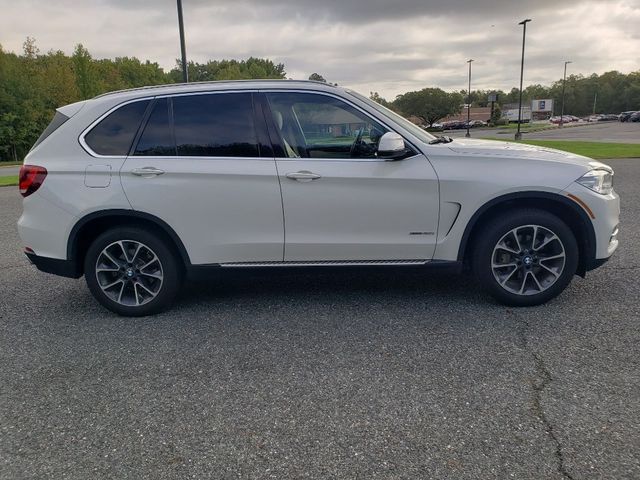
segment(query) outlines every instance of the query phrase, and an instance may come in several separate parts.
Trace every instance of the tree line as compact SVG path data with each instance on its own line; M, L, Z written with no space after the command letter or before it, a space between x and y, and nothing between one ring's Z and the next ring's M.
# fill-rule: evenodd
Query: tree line
M117 57L113 59L95 59L82 44L78 44L70 56L59 50L41 54L34 39L27 37L21 54L4 51L0 44L0 160L21 161L53 116L55 109L63 105L90 98L105 92L142 86L182 82L182 69L179 60L173 69L165 71L156 62L142 61L134 57ZM626 110L640 109L640 71L627 74L613 71L598 75L572 75L567 78L565 96L565 113L583 116L593 112L595 99L597 113L615 113ZM458 111L467 98L466 91L447 92L436 87L400 94L392 102L371 91L371 98L407 116L415 115L429 124ZM245 60L211 60L205 63L188 62L189 80L198 81L252 79L286 79L285 65L266 59L252 57ZM562 83L561 79L549 86L530 85L523 92L523 100L553 98L558 109L561 101ZM488 94L497 93L499 105L518 102L519 90L514 88L508 92L497 90L474 90L470 96L472 106L486 106ZM322 75L314 73L308 78L319 81L326 81Z
M589 76L571 75L567 78L565 86L565 104L564 113L579 116L585 116L595 113L617 113L630 110L640 110L640 71L624 74L614 70L601 75L593 74ZM425 124L430 125L451 114L459 113L463 105L470 101L472 107L485 107L491 104L487 98L492 94L498 94L498 110L505 105L519 103L519 88L513 88L508 92L500 90L473 90L468 98L466 90L447 92L438 88L426 88L421 90L409 92L399 95L392 101L387 101L376 92L371 92L372 99L407 116L415 116L421 118ZM537 84L530 85L523 89L523 105L529 105L533 99L554 99L554 114L559 116L562 99L562 80L557 80L549 86Z
M61 51L50 51L44 54L39 51L34 39L28 37L23 46L22 54L7 52L0 47L0 161L21 161L53 116L55 109L63 105L90 98L105 92L143 86L182 82L182 67L179 60L174 68L166 73L156 62L142 61L134 57L118 57L114 59L95 59L83 45L78 44L70 56ZM189 81L230 80L260 78L281 79L287 77L283 64L276 64L270 60L252 57L245 60L231 60L209 61L205 63L188 62Z

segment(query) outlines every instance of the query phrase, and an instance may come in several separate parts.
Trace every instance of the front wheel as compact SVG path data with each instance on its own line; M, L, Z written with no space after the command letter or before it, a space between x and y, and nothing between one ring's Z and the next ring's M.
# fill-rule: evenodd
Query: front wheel
M92 294L102 305L114 312L124 316L143 316L157 313L169 307L180 287L181 275L176 258L167 244L156 235L140 228L128 227L110 229L96 238L87 251L84 264L85 279Z
M522 209L494 219L487 223L477 237L478 242L474 251L473 262L474 272L482 287L503 304L514 306L530 306L542 304L560 294L570 282L576 271L579 257L577 242L570 228L556 216L541 210L526 210Z

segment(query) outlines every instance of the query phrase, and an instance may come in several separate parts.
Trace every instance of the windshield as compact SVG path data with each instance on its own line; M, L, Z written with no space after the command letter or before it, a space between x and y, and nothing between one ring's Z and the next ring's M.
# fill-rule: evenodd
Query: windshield
M403 117L389 109L366 97L358 93L351 90L345 90L346 92L364 102L386 117L399 124L408 131L424 143L428 143L436 138L436 137L432 135Z

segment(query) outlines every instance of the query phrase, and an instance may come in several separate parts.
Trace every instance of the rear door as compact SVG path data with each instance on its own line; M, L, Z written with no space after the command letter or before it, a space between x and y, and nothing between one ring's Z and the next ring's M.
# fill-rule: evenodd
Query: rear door
M172 227L183 241L193 264L209 264L235 262L282 261L284 236L281 196L274 158L262 123L256 126L252 92L212 92L156 98L141 133L121 170L121 179L126 194L133 208L159 217Z
M431 260L435 249L439 205L437 176L428 160L417 151L402 160L386 161L376 156L378 140L389 129L360 109L338 97L314 92L274 92L265 92L270 112L272 135L282 146L277 163L282 191L285 221L285 260L293 262L306 261L386 261Z

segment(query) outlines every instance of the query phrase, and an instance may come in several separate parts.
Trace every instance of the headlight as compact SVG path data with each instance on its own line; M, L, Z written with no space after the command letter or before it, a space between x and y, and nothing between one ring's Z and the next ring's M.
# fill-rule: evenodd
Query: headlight
M613 190L613 172L608 170L600 169L595 169L588 172L576 181L578 183L600 194L605 195L610 194Z

